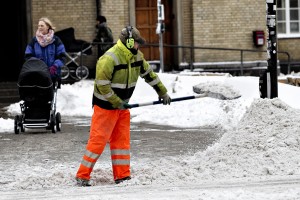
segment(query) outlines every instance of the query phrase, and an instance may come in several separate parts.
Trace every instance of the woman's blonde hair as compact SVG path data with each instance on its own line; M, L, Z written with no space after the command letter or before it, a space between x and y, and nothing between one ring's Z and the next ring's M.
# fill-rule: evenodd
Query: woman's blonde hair
M49 18L45 17L43 17L38 20L41 21L42 21L46 23L46 25L50 26L49 27L49 29L55 30L55 27L54 27L52 22L51 22Z

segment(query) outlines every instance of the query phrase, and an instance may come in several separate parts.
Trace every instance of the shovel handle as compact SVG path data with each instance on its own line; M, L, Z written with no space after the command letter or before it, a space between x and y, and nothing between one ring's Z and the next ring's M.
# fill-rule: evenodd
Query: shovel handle
M207 93L202 93L202 94L190 96L180 97L171 99L171 102L181 101L193 99L205 97L207 97ZM140 103L134 104L130 104L131 108L146 106L151 105L161 104L164 102L162 101L154 101L150 102Z

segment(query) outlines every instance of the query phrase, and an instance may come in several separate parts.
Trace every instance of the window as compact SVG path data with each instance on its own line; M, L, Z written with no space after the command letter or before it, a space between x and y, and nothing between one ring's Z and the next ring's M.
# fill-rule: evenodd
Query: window
M288 37L300 37L300 0L278 0L277 3L277 28L278 36L279 38Z

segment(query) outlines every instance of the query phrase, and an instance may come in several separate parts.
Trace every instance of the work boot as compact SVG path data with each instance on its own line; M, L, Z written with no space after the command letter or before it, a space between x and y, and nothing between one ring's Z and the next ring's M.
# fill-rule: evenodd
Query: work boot
M90 183L90 181L85 179L76 178L77 184L78 186L83 187L87 187L92 186Z
M119 179L117 179L116 178L115 183L118 184L124 181L129 180L132 178L129 176Z

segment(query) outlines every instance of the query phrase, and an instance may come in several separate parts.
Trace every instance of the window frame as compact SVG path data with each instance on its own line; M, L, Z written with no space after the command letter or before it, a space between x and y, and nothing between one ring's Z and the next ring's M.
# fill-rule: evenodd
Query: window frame
M298 20L299 32L297 33L291 33L290 30L290 25L292 21L290 19L291 8L290 5L290 0L284 0L285 4L283 8L281 9L280 7L280 10L285 10L285 20L280 21L283 22L285 22L286 33L279 33L277 28L277 37L280 38L300 38L300 0L296 0L298 1ZM277 25L278 27L278 18L277 20ZM279 9L277 7L277 13Z

